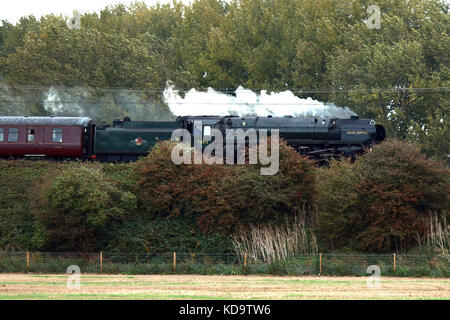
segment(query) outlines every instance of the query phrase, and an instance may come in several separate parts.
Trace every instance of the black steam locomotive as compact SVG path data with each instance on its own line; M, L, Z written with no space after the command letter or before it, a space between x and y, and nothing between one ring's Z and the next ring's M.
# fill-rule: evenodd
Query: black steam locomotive
M368 150L385 139L385 130L383 126L376 124L374 120L370 119L361 119L357 116L353 116L349 119L297 118L291 116L279 117L246 117L228 116L224 117L204 116L199 116L195 117L189 116L187 117L178 117L177 122L182 123L181 128L187 128L189 132L193 132L193 122L201 120L203 128L203 135L207 135L213 128L220 130L225 137L227 130L238 129L246 130L251 129L266 129L270 132L271 129L278 129L280 137L284 139L289 145L297 150L300 154L309 156L317 161L324 161L334 157L353 157Z
M290 116L280 117L197 116L182 116L173 121L132 121L128 118L114 121L112 125L104 124L95 124L90 118L62 117L0 117L0 158L22 158L95 159L106 162L125 161L133 161L146 154L158 141L171 139L172 132L177 129L187 129L193 136L200 129L193 124L201 122L200 134L205 137L214 129L220 130L224 137L227 130L235 129L267 129L269 134L271 129L279 129L280 137L302 154L310 156L316 160L320 161L339 156L351 157L364 152L385 139L385 129L370 119L361 119L354 117L347 119L299 118Z

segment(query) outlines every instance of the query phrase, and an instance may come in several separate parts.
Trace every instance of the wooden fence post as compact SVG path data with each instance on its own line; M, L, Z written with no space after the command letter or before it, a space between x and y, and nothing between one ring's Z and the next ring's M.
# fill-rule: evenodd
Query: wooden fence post
M396 270L396 253L394 253L393 256L393 263L394 273Z
M176 252L173 252L173 271L175 274L176 270Z
M247 268L247 252L245 252L244 255L244 270L248 269Z
M101 250L100 255L100 272L102 275L103 269L103 255Z
M27 269L29 269L29 264L30 266L29 262L30 264L30 259L28 258L30 258L28 250L26 253L27 265Z
M322 253L320 253L319 256L319 275L321 275L322 271Z

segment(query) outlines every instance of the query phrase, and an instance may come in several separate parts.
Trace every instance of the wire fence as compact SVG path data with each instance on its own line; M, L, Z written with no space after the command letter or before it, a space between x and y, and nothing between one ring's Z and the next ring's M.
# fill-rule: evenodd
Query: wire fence
M368 266L377 266L380 270L381 275L390 276L411 276L450 277L450 259L444 256L434 255L382 254L335 254L325 253L300 255L284 260L265 261L248 257L247 254L239 255L232 253L194 253L178 252L156 253L115 253L109 252L87 253L15 252L0 251L0 272L65 273L68 267L74 265L79 266L82 273L129 274L262 274L285 275L328 275L351 276L368 276Z

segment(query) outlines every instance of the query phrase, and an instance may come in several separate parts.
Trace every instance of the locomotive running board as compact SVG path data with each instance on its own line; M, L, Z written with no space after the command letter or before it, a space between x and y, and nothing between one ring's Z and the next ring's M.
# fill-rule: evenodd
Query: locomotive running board
M313 154L325 152L330 151L336 151L336 149L334 148L330 148L328 149L317 150L313 151L307 153L309 154Z

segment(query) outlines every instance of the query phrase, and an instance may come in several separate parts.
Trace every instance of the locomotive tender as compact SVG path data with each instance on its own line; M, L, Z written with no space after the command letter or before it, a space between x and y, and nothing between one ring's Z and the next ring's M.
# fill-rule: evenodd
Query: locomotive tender
M270 129L279 129L280 137L302 154L310 156L320 162L334 156L341 156L351 157L364 152L385 139L385 129L370 119L361 119L354 117L347 119L295 118L291 116L279 117L198 116L187 116L179 117L174 121L131 121L128 117L123 120L114 120L112 125L94 123L89 117L0 117L0 157L9 158L95 159L102 162L133 161L147 154L158 141L169 140L174 130L182 128L187 129L192 135L194 128L194 121L202 121L203 136L208 136L213 128L221 131L225 135L227 129L267 129L270 136Z

